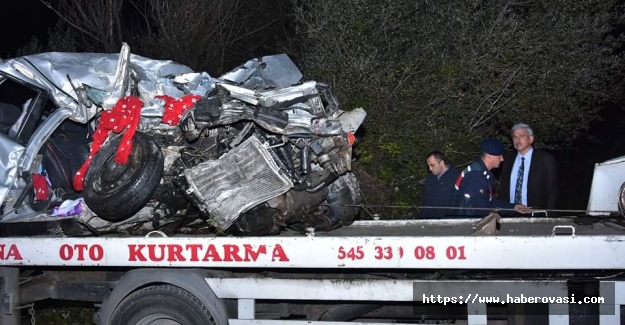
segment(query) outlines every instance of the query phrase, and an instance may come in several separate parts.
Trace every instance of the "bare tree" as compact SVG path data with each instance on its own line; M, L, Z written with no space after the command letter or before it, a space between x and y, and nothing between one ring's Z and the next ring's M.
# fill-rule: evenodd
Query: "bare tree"
M124 7L124 0L59 0L55 7L49 0L40 0L52 10L68 25L77 31L75 41L83 50L95 51L118 52L122 42L128 42L134 53L156 58L169 59L185 64L197 70L205 70L217 75L257 54L264 44L275 36L274 31L285 15L289 0L131 0Z
M121 19L123 0L60 0L55 8L48 0L41 0L41 2L57 14L59 18L80 32L77 36L77 43L86 50L102 49L107 52L115 52L119 50L123 41L123 28Z
M157 56L170 58L187 64L194 68L210 70L214 73L222 72L231 65L249 59L251 55L271 33L271 27L277 24L282 18L284 14L279 5L280 1L262 0L210 0L206 1L186 0L147 0L145 10L148 19L154 23L157 32L153 33L143 42L139 41L144 52L151 51Z

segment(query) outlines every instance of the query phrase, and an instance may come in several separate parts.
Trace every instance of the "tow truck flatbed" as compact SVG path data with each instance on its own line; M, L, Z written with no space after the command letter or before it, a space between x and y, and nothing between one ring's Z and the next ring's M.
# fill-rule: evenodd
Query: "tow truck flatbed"
M434 236L479 236L471 234L475 231L474 227L480 218L469 218L467 219L426 219L404 220L378 220L358 221L350 226L337 229L331 232L319 232L314 235L322 237L357 236L395 236L418 237L423 236L427 237ZM573 228L576 236L611 235L619 236L625 234L625 217L620 224L613 219L605 219L594 217L572 217L549 218L541 217L503 218L499 220L501 227L496 236L553 236L555 227L556 234L570 233Z
M157 231L145 237L45 237L31 238L17 237L0 239L0 265L139 267L276 268L417 269L505 269L528 270L625 270L625 228L616 221L596 219L594 223L580 224L571 218L502 218L499 225L500 229L489 234L480 233L475 227L479 219L378 221L363 221L329 232L318 232L305 235L293 232L275 236L253 237L211 236L177 236L167 237Z
M150 287L165 296L175 289L179 300L190 294L206 308L217 325L281 324L286 325L311 324L331 325L350 324L384 324L374 322L376 317L412 322L425 316L406 311L411 304L421 304L420 312L431 313L422 303L431 294L449 297L495 297L501 300L510 295L570 297L571 283L589 283L598 297L600 306L611 310L600 315L595 311L598 324L620 324L620 306L625 303L625 227L619 218L590 217L576 218L495 218L491 216L482 219L416 220L378 220L360 221L330 232L286 232L276 236L242 237L207 235L177 235L169 237L157 231L142 237L56 237L52 236L0 238L0 269L5 289L0 300L0 312L6 319L17 306L29 303L42 296L38 290L51 291L50 296L61 297L67 282L76 285L84 292L72 292L65 295L103 303L96 324L113 325L129 302L151 296ZM503 318L492 314L509 307L489 304L482 300L471 301L455 308L465 310L465 324L490 324ZM544 324L571 324L568 304L550 303ZM18 271L34 270L44 274L18 286ZM454 278L435 274L461 272L478 274L497 273L496 278L463 276ZM519 312L512 311L504 324L543 324L536 321L519 322ZM351 318L327 316L335 308L348 308ZM300 316L299 320L283 318L287 314ZM1 325L16 324L0 320ZM113 290L102 290L103 285Z

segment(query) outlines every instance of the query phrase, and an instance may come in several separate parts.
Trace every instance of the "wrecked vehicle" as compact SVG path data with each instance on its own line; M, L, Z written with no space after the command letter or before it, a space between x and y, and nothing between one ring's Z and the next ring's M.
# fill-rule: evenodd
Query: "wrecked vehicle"
M0 162L4 171L0 177L1 228L35 222L52 222L66 233L95 234L114 232L142 234L152 230L184 231L210 228L219 234L274 235L286 227L303 232L311 229L328 231L351 223L359 213L360 193L357 179L351 171L352 149L356 141L355 134L367 114L362 108L342 111L327 84L314 81L301 82L302 74L286 53L254 59L217 78L171 61L155 60L132 54L125 43L119 54L71 53L42 53L8 60L0 65Z

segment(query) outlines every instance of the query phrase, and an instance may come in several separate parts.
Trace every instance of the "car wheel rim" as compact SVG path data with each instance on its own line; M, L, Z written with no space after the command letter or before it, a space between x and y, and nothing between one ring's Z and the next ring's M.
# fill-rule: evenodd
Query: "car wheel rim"
M98 174L93 183L93 189L100 194L108 194L116 192L118 188L127 184L132 181L134 175L140 167L141 164L142 154L141 150L135 152L129 157L129 161L125 164L119 164L115 162L115 155L108 157L102 166L101 170L97 171Z
M183 325L183 324L175 320L175 319L168 315L164 314L152 314L154 315L147 316L138 321L136 325Z

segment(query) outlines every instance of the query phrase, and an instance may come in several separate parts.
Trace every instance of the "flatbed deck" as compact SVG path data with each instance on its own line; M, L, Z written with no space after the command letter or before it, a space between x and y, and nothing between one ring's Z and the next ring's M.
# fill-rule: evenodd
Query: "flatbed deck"
M494 232L494 221L478 229L474 227L480 219L389 221L361 221L333 231L303 234L290 231L277 236L243 237L204 235L166 237L163 233L154 232L144 237L19 237L0 238L0 266L24 265L75 266L165 267L244 268L375 269L545 270L625 270L625 228L617 219L580 223L581 219L560 218L556 219L538 218L500 219L499 231Z
M330 231L321 231L305 234L292 230L284 230L279 234L263 237L300 237L312 235L316 237L393 236L393 237L472 236L494 235L499 236L551 236L555 234L573 234L580 236L612 235L616 236L625 235L625 217L586 217L567 216L557 218L537 217L509 218L501 218L496 232L490 231L476 231L477 222L489 220L477 218L455 219L425 219L403 220L366 220L356 221L352 224ZM72 227L79 227L72 218L52 218L47 222L14 222L0 223L0 237L35 237L39 238L60 237L85 237L71 235ZM170 236L174 237L221 237L206 229L201 229L188 233L179 233ZM130 237L132 236L116 233L109 233L94 237ZM59 226L66 229L70 228L67 235L60 234L60 229L54 230ZM150 236L166 236L161 231L151 232Z
M564 297L570 292L577 292L585 288L583 280L599 283L596 296L609 297L608 306L625 304L623 274L625 270L625 226L619 218L496 218L492 216L482 219L419 220L364 220L330 232L311 232L306 234L290 231L275 236L245 237L206 235L177 235L169 237L157 231L144 236L124 237L99 236L83 237L64 237L52 236L0 238L0 269L51 269L53 274L64 271L88 277L89 269L100 273L104 267L112 273L126 274L108 299L109 303L102 308L103 324L109 324L111 314L128 293L143 284L170 282L198 295L202 292L213 292L218 299L236 299L238 315L227 320L231 324L303 324L309 321L263 319L262 310L272 311L278 302L282 308L292 303L296 311L300 302L318 301L311 306L323 305L327 301L349 304L368 303L373 299L390 310L408 310L405 304L423 300L423 309L429 306L422 297L433 295L466 298L467 294L504 299L509 295ZM486 324L489 313L486 302L473 302L458 307L460 317L466 317L468 324ZM567 305L549 304L549 324L569 324ZM609 315L601 315L601 324L617 324L620 320L620 308L615 308ZM336 322L323 322L319 324L344 324Z
M480 219L453 219L427 220L395 220L387 221L381 220L359 221L347 227L340 228L330 232L316 232L315 236L327 237L358 236L406 236L410 237L433 236L480 236L472 233L475 231L474 226ZM625 234L625 217L622 224L609 220L600 221L596 217L593 223L579 224L580 219L571 218L550 218L536 217L534 218L502 218L500 222L501 226L496 235L501 236L552 236L555 228L556 234L570 234L573 226L576 236L611 235L619 236ZM299 236L294 232L287 232L282 235ZM590 223L593 219L587 219Z

